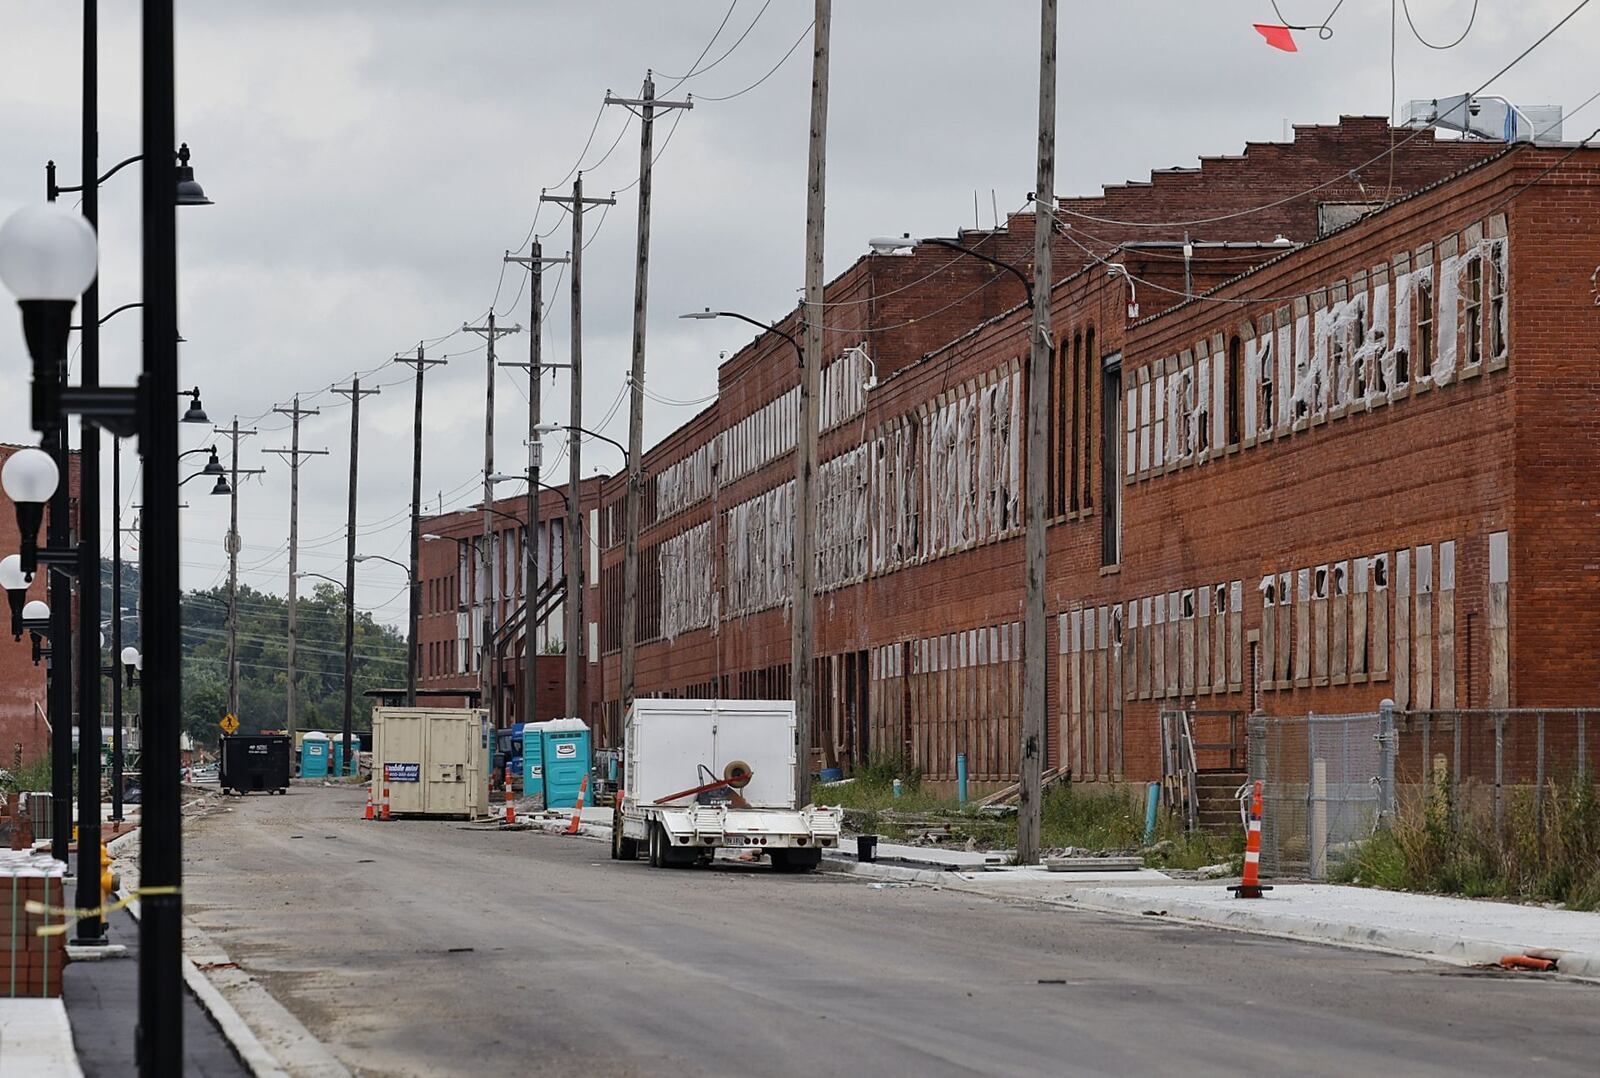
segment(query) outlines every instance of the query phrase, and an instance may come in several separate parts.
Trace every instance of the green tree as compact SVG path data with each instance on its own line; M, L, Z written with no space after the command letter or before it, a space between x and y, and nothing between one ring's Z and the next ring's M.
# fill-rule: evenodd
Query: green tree
M238 596L239 721L244 732L284 728L286 719L287 658L287 606L285 598L241 585ZM228 703L227 622L227 588L218 587L186 593L183 603L183 728L197 739L214 742ZM299 598L296 655L299 729L335 729L342 723L344 676L343 593L331 584L319 584L311 595ZM370 702L363 695L367 690L404 685L406 641L396 629L376 623L369 612L358 612L355 625L354 726L362 730L370 729Z

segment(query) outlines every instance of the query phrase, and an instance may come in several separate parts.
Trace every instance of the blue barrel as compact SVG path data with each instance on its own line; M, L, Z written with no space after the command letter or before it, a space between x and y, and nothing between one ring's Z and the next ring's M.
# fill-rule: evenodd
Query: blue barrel
M316 731L310 731L303 736L300 747L300 776L306 778L321 778L330 775L330 764L331 742L327 735Z
M832 783L841 781L843 777L843 772L841 768L822 768L819 775L819 780L823 783Z

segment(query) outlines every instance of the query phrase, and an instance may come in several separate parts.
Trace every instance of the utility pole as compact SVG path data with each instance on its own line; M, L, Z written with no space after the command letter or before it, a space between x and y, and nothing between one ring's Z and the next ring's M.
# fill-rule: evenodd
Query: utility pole
M571 267L570 297L571 303L570 334L571 396L569 426L569 481L567 503L564 621L565 653L565 709L568 717L580 717L578 691L580 664L582 617L581 454L582 395L581 272L583 244L582 220L585 204L615 205L615 198L586 198L582 193L582 175L579 171L570 197L541 194L541 202L553 202L567 206L572 216Z
M520 326L497 328L494 311L490 308L485 326L475 327L463 323L462 330L482 335L487 343L485 445L483 476L483 522L482 549L478 561L479 583L484 603L480 642L479 679L481 697L490 712L491 724L497 727L493 672L494 652L493 644L494 612L493 584L496 565L493 549L493 534L494 412L496 376L495 367L495 343L498 337L520 332Z
M1027 393L1028 406L1025 481L1025 522L1026 589L1024 617L1024 707L1020 751L1017 861L1021 864L1039 863L1041 772L1046 720L1046 639L1045 583L1046 555L1045 482L1049 396L1050 320L1052 302L1050 213L1054 208L1057 10L1056 0L1041 0L1041 22L1037 166L1035 193L1035 243L1032 334Z
M286 688L286 725L292 755L294 750L297 727L297 690L296 677L298 562L298 533L299 467L302 456L327 455L328 450L300 450L299 445L300 421L303 417L319 415L320 409L301 409L297 393L290 408L274 407L273 412L291 417L291 446L287 449L267 450L289 461L291 477L288 567L286 660L287 669Z
M395 356L396 362L412 366L415 372L414 432L410 550L409 611L407 669L407 705L415 708L418 674L418 640L421 611L421 593L419 573L421 489L423 432L423 404L424 374L428 367L446 364L446 360L425 358L423 345L419 341L414 358Z
M237 648L237 565L241 542L238 530L238 480L241 473L238 464L239 439L259 433L255 429L241 430L236 416L229 428L214 427L215 432L231 438L230 484L230 527L225 539L225 548L229 556L229 591L227 620L228 634L228 655L229 713L237 717L240 706L239 695L239 670ZM262 474L265 469L246 469L243 474Z
M621 713L625 716L634 699L639 587L638 550L642 493L642 448L649 255L653 151L653 126L656 109L692 109L691 101L656 101L652 73L647 70L640 99L622 99L607 95L604 103L638 110L641 121L641 135L635 295L633 321L628 457L625 463L628 475L625 514L624 586L619 691Z
M815 569L814 538L815 516L812 482L817 452L817 423L813 412L824 348L824 275L825 162L828 97L828 56L831 20L831 0L816 0L808 175L804 323L804 346L801 351L795 467L793 597L791 672L799 739L796 775L796 805L810 804L810 754L814 736L813 671L814 577Z
M570 258L544 258L540 241L534 237L528 256L505 255L505 262L528 266L531 278L529 361L525 364L506 362L502 366L528 368L530 382L527 443L528 457L527 493L527 538L523 546L524 627L523 650L523 697L519 710L523 723L536 721L537 633L536 611L538 607L540 528L540 471L542 463L542 447L537 430L541 422L542 379L544 368L562 365L542 363L542 278L544 265L568 263Z
M352 749L353 735L354 623L356 522L359 452L359 415L361 398L379 393L379 389L362 390L359 375L353 375L349 388L331 387L333 391L350 399L352 408L351 418L350 475L348 488L345 599L344 684L343 688L342 749L345 774L355 774L355 754Z

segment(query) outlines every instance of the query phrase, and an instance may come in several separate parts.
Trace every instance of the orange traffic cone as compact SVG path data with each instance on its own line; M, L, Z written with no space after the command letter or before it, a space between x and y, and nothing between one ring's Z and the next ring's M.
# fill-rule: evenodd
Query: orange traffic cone
M385 821L391 820L390 791L387 779L385 781L382 790L381 819Z
M371 821L376 819L370 784L367 793L365 809L363 817L364 820Z
M1272 890L1271 886L1262 886L1259 881L1260 838L1263 797L1263 783L1258 780L1253 783L1242 879L1239 885L1230 885L1226 888L1235 893L1235 898L1261 898L1266 890Z
M589 778L585 773L580 785L572 816L566 829L566 834L578 834L582 810L584 806L586 791Z
M516 814L513 797L512 776L511 768L509 764L505 767L505 823L513 826L516 822Z

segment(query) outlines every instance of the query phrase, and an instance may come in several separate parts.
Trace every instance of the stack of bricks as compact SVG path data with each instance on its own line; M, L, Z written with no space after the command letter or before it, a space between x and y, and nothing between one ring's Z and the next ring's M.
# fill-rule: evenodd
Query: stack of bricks
M57 913L27 913L27 904L34 900L50 908L66 905L65 881L66 865L42 852L24 851L0 851L0 880L9 878L9 885L0 882L0 927L8 934L8 948L0 953L0 998L33 997L60 997L65 957L65 935L38 935L37 928L62 921Z

